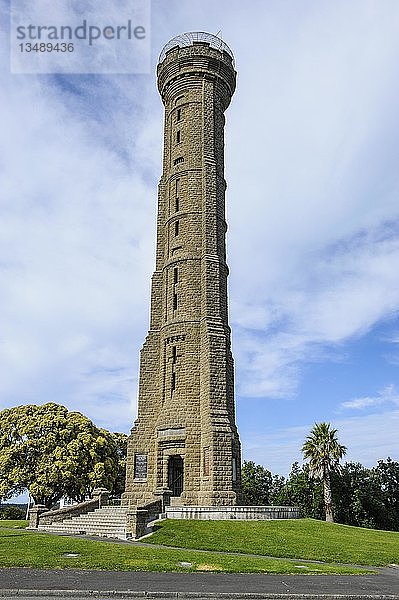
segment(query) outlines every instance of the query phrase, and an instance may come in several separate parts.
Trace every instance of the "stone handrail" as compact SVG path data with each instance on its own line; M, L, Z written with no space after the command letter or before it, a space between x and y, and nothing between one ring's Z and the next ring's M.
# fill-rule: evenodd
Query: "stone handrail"
M158 499L158 500L151 502L139 507L135 507L127 510L127 536L135 539L139 539L153 530L147 526L149 523L157 519L163 510L163 504L162 499Z
M108 505L109 492L104 488L98 488L93 491L93 498L89 500L67 507L54 510L50 510L43 505L35 505L29 512L29 525L28 529L37 529L41 525L46 525L59 522L83 514L93 511L97 508Z

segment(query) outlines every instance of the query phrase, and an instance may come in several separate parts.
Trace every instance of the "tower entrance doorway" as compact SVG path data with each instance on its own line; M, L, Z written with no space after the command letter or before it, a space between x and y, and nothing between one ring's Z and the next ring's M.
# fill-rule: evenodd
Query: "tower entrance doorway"
M183 489L184 465L183 458L178 455L170 456L168 464L168 487L172 492L172 497L181 496Z

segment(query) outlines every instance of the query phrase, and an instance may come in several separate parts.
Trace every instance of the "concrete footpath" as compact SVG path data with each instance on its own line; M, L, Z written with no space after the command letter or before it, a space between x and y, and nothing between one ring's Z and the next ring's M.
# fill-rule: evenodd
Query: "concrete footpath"
M256 599L263 600L278 598L293 599L348 599L353 600L370 598L382 600L399 600L399 568L378 569L377 574L356 576L312 575L223 574L211 573L175 573L94 571L69 569L65 570L43 570L23 568L0 568L0 599L22 597L26 600L36 598L49 599L55 597L73 599L92 598L156 598L165 600L171 598L199 600L217 598L244 600Z

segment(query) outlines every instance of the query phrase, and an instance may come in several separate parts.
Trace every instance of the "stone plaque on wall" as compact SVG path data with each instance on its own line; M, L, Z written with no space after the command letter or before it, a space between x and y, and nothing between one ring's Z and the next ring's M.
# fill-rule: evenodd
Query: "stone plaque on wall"
M134 471L134 478L137 479L146 479L147 477L147 454L135 454Z

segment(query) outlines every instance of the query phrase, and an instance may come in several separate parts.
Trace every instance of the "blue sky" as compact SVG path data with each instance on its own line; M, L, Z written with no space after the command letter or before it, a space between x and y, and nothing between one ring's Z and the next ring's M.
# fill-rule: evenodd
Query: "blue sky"
M198 30L221 33L235 54L238 77L237 90L226 116L226 161L230 311L236 372L237 419L245 457L285 475L294 460L301 460L300 447L314 421L332 421L348 451L348 458L369 466L389 455L398 461L399 391L399 280L399 118L397 108L399 101L399 4L394 0L261 0L239 1L156 0L152 2L152 71L150 75L10 75L7 52L1 52L2 87L0 95L0 409L18 404L54 401L85 413L100 426L128 432L135 418L139 351L148 327L149 285L154 262L157 185L161 173L163 113L154 75L161 46L180 32ZM7 5L3 2L1 46L8 47ZM103 0L115 17L118 2Z

